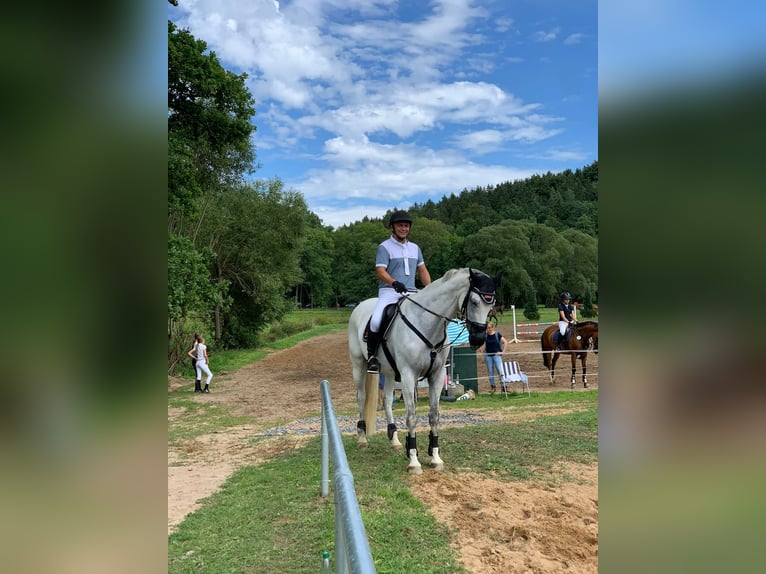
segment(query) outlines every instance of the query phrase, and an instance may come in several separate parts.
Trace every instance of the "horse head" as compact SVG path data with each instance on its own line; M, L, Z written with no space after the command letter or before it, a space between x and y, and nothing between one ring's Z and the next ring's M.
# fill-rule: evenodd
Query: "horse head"
M469 334L469 343L472 348L476 349L483 345L486 339L487 318L496 301L496 292L502 277L502 271L493 278L480 271L469 270L469 287L460 310L465 318Z

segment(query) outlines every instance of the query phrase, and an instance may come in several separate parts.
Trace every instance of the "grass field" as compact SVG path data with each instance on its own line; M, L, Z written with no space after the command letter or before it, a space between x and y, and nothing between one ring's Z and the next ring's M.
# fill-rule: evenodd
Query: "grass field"
M332 497L324 500L319 496L320 458L320 440L317 436L303 448L292 450L265 464L239 470L197 511L190 515L169 538L169 573L230 572L308 573L317 571L322 550L329 550L334 557L334 523ZM543 404L560 407L576 400L579 410L568 414L538 417L534 420L512 424L486 424L449 429L442 449L449 460L460 460L460 469L490 475L499 481L532 480L553 483L568 480L556 470L560 461L589 463L597 460L597 391L580 393L556 392L538 396L529 408ZM343 438L374 560L381 572L451 573L464 571L457 562L457 556L449 546L449 530L435 520L409 491L404 456L392 453L383 432L371 439L370 448L360 452L352 435Z
M168 572L177 573L263 572L288 574L319 571L321 552L326 549L334 556L334 512L332 496L325 500L319 496L320 441L318 436L299 449L292 449L265 464L241 468L195 512L189 515L168 539ZM597 461L598 391L536 393L515 408L520 412L548 407L575 411L555 416L545 416L512 424L492 423L449 429L442 438L442 453L448 463L460 460L460 470L491 476L498 481L533 481L557 483L571 479L558 471L560 462L591 463ZM404 456L392 453L383 432L376 434L365 451L357 449L354 435L343 438L377 572L462 573L457 553L449 544L450 530L438 522L409 490ZM214 372L231 371L264 357L268 349L286 348L315 335L345 327L350 311L346 310L302 310L291 313L283 323L299 330L260 349L217 353L210 360ZM203 433L224 432L227 427L245 423L258 425L258 421L229 416L221 406L199 404L169 392L169 406L186 409L185 416L169 425L169 443L178 445ZM479 395L471 405L472 411L507 407L509 402L500 395ZM443 412L464 407L458 403L444 403ZM504 314L499 325L512 325L511 313ZM272 332L288 332L292 329L282 326ZM421 401L418 411L427 409L427 402ZM395 411L404 411L401 403L395 404Z

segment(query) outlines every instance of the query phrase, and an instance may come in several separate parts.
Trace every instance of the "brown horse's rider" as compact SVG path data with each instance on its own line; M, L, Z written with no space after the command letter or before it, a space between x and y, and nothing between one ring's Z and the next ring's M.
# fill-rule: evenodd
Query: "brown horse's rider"
M558 349L564 349L566 340L567 330L576 323L576 308L570 304L571 296L568 291L561 292L561 302L558 307L559 320L558 323L560 335L557 345Z

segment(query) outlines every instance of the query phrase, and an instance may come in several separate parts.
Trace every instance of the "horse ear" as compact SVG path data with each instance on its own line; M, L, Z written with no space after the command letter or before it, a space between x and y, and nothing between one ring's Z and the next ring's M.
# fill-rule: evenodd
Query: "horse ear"
M503 272L501 270L493 279L494 284L496 288L500 285L502 277Z

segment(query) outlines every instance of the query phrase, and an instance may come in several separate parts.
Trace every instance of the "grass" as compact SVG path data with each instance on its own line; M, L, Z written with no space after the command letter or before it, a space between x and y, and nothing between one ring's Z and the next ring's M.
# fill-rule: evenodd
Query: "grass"
M168 573L270 572L274 574L319 571L322 550L328 550L334 559L334 511L332 497L322 501L319 495L320 445L318 436L301 449L291 449L268 463L239 470L195 512L188 516L168 541ZM570 480L557 466L563 461L590 463L597 460L597 391L578 392L558 391L506 398L501 394L480 394L470 405L471 410L487 410L510 406L521 412L543 408L577 408L573 413L540 416L532 421L478 425L449 429L441 434L440 445L450 472L465 471L487 474L500 481L531 480L549 483ZM440 524L409 491L405 457L392 452L382 431L371 438L368 450L357 450L355 436L345 436L344 442L377 571L381 574L399 572L438 573L466 573L458 561L457 551L449 546L449 527ZM267 355L270 350L287 348L310 337L345 327L349 310L302 310L291 313L284 322L297 331L284 338L270 342L263 348L210 354L213 372L234 371ZM238 424L259 424L255 418L229 416L221 406L192 401L185 392L169 392L168 405L185 411L169 425L169 443L180 446L201 434L220 431ZM463 403L442 403L442 412L467 406ZM418 401L418 413L427 412L427 398ZM512 315L507 312L500 323L512 324ZM425 456L425 438L421 432L420 449ZM403 403L396 403L394 409L403 412Z
M323 500L319 497L320 443L318 436L301 449L292 449L266 464L240 469L197 511L190 514L168 541L168 571L172 573L269 572L274 574L318 572L323 549L334 555L333 497ZM488 424L448 429L441 434L440 446L451 473L460 470L486 474L500 481L525 480L562 482L569 478L556 468L561 461L591 462L597 459L597 392L578 393L541 393L532 397L529 406L578 406L577 412L553 416L541 416L532 421L509 424ZM410 492L404 455L392 452L383 432L371 437L369 449L359 451L354 435L343 438L377 572L464 573L455 550L449 546L449 527L440 524ZM487 397L484 406L481 400L471 401L471 408L492 407L497 397ZM420 450L425 455L425 438L421 433Z
M168 406L177 409L184 409L183 414L168 424L168 444L175 447L200 435L223 431L227 428L244 424L258 424L256 417L230 416L223 407L209 403L198 403L182 395L171 394L168 399Z

